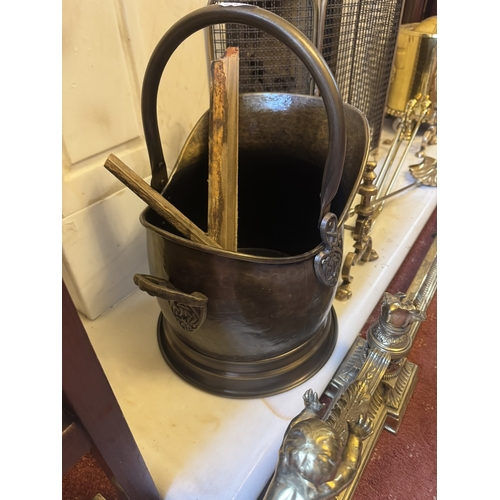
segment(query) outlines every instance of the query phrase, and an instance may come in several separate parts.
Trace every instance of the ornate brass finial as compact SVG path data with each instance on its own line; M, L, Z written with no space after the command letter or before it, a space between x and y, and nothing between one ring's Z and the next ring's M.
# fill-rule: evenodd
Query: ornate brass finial
M406 357L411 348L413 340L411 332L413 323L425 321L426 313L417 308L412 300L408 299L404 293L399 292L395 295L386 292L383 296L381 308L381 314L376 322L369 327L367 334L367 342L370 348L378 348L390 355L391 361L383 377L383 383L380 387L387 409L386 428L392 432L397 432L408 401L411 396L416 379L417 367L408 361Z
M410 328L411 324L417 321L423 321L426 317L425 313L416 308L413 301L407 299L405 293L399 292L395 295L385 292L383 296L381 308L381 313L377 321L369 327L367 334L367 341L370 348L378 348L390 354L392 361L392 365L397 364L398 360L404 358L411 348L412 340L410 333ZM389 373L395 370L395 366L388 368Z

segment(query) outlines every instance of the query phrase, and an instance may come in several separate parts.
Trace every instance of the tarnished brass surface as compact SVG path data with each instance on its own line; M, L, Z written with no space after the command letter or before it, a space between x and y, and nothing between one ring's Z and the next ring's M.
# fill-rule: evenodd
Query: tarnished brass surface
M317 372L329 358L337 342L338 328L337 317L332 307L330 313L323 328L315 334L312 338L295 349L276 356L251 362L247 361L235 361L209 356L190 346L176 335L162 313L158 319L157 334L160 350L165 360L173 370L190 383L209 392L227 397L252 398L270 395L290 389L302 383ZM229 337L231 346L234 350L234 340Z
M240 135L240 200L239 241L242 246L237 253L204 249L181 237L151 210L145 210L140 220L148 230L148 249L151 275L170 282L185 293L199 292L208 297L206 320L195 333L184 332L172 311L171 302L158 298L163 314L162 325L163 345L178 346L164 349L163 353L171 353L171 364L186 378L207 390L215 390L228 396L253 397L287 389L302 382L320 368L332 351L337 332L330 318L330 307L338 275L337 267L328 263L324 280L319 280L313 261L327 250L341 262L342 248L326 247L316 223L322 170L313 164L303 162L301 158L308 157L321 164L326 152L326 118L321 99L282 95L271 96L245 95L241 97L242 127ZM202 229L206 215L206 162L202 161L206 152L205 122L203 118L196 126L180 156L164 195ZM365 121L354 108L346 106L348 135L346 162L338 194L330 206L344 219L357 189L368 148ZM303 116L317 133L314 140L309 133L299 134L289 141L290 133ZM286 355L297 350L302 355L292 364ZM268 361L275 358L274 374L264 366ZM342 226L336 224L337 241L342 241ZM294 162L282 151L287 147L294 153ZM207 366L211 358L219 361L219 368ZM276 107L276 103L286 104L285 113ZM226 362L236 362L231 370L224 368ZM199 358L195 363L192 350L197 351ZM255 116L251 112L256 106L258 110ZM283 136L284 148L279 142Z
M418 367L406 359L419 325L425 318L425 311L436 289L437 279L437 237L431 246L406 294L384 294L380 317L369 329L366 340L357 338L322 396L330 402L321 407L317 397L310 389L304 396L306 407L290 424L285 434L274 474L266 493L265 500L306 499L350 499L382 431L386 429L393 433L397 433L417 380ZM360 423L365 430L358 438L353 449L352 434ZM295 428L299 427L300 441L295 441ZM306 426L303 421L315 424ZM350 466L345 467L349 458Z
M248 94L240 96L240 136L239 241L242 246L237 253L203 248L184 238L150 209L141 214L141 222L148 230L147 235L150 273L164 283L169 293L173 286L188 295L198 292L207 297L207 314L203 324L199 324L198 313L193 309L187 317L190 306L180 301L165 300L158 294L162 315L159 326L160 345L167 362L182 376L205 390L234 397L255 397L290 389L315 373L330 356L337 338L336 320L330 308L342 260L342 227L337 220L331 237L316 226L322 165L326 159L328 142L326 113L321 98L283 94ZM164 196L204 230L206 226L207 190L208 118L207 112L195 126L180 154ZM358 188L368 153L368 127L364 118L354 107L344 105L347 138L345 165L338 192L331 205L333 217L344 221ZM196 331L188 332L182 325L197 325ZM184 314L179 323L179 310Z
M145 74L142 97L143 124L152 170L152 186L204 232L207 228L208 112L200 119L188 139L168 180L157 123L157 91L164 67L177 46L191 34L212 24L231 22L251 25L269 33L291 49L309 70L321 92L320 98L287 94L249 94L240 96L238 142L238 248L237 252L210 247L186 239L170 224L149 208L143 212L140 221L146 229L150 276L138 275L136 279L147 292L157 296L161 311L158 327L160 347L166 360L177 373L196 386L220 395L245 398L276 394L302 383L319 370L331 355L337 338L336 318L332 306L341 258L343 222L357 189L368 153L369 132L366 120L358 110L342 103L333 77L317 49L299 30L272 13L254 6L225 3L201 8L185 16L165 34L154 51Z
M324 104L321 98L294 94L278 93L240 94L239 146L240 156L246 155L256 157L260 164L268 158L294 158L322 168L327 158L328 150L328 122ZM365 117L354 106L343 104L346 140L344 166L338 190L331 203L330 211L337 215L339 226L345 222L363 176L363 168L369 157L369 127ZM195 125L181 150L171 175L173 177L181 170L196 164L206 164L208 156L208 110ZM264 182L266 182L266 172L262 171ZM299 199L300 204L310 203ZM259 176L259 171L255 170L254 176ZM314 198L319 197L314 192ZM254 168L259 168L259 163Z

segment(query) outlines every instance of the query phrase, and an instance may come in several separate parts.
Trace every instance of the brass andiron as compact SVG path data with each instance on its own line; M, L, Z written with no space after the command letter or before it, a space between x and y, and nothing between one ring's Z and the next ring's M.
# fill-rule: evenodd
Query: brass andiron
M354 251L349 252L345 258L341 273L342 278L342 282L337 289L336 294L336 299L343 301L347 300L352 297L352 291L350 285L353 279L350 273L352 267L356 265L360 260L363 262L369 262L377 259L379 254L372 248L371 227L373 223L373 217L375 210L372 200L377 197L378 189L374 182L376 177L374 170L377 164L370 161L366 164L362 182L358 190L361 200L359 204L355 207L354 212L357 216L356 222L353 233L354 242Z
M342 421L348 425L343 435L335 429L331 422L325 421L320 417L323 406L319 401L317 394L310 389L303 396L305 407L303 411L292 420L285 434L279 453L278 465L263 500L284 500L288 499L307 500L332 498L345 489L354 478L361 456L362 442L372 432L370 422L361 414L348 421ZM351 397L358 395L362 399L366 399L366 383L358 387L352 385L352 390L347 391Z
M387 409L385 428L391 432L396 433L401 422L401 417L413 391L418 367L405 358L412 347L413 339L411 333L411 325L415 322L423 322L426 317L425 312L420 311L411 300L407 299L404 293L399 292L395 295L384 293L382 305L382 312L377 322L371 325L367 333L367 342L370 349L378 348L389 354L391 361L385 372L380 390Z
M263 500L287 500L291 498L298 500L315 500L335 498L350 486L362 469L363 455L363 443L373 432L371 414L371 401L377 390L391 361L390 355L377 347L368 352L357 377L325 413L325 404L319 402L318 394L309 389L303 396L305 407L303 411L291 421L285 433L279 452L279 456L275 471Z
M351 498L381 433L385 429L396 435L416 384L418 367L406 359L421 322L426 318L425 312L437 288L437 237L430 248L406 293L383 293L380 318L369 328L366 339L359 337L354 343L327 387L321 399L327 403L320 403L318 395L310 389L303 395L305 406L304 410L291 421L285 433L275 471L263 500L283 500L293 498L297 500L311 500L328 499L347 500Z

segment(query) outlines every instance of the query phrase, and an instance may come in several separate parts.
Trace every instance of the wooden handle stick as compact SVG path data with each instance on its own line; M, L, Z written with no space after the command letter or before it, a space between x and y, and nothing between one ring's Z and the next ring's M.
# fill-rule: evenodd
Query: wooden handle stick
M207 245L212 247L221 248L216 242L205 233L155 190L151 187L137 174L118 158L112 154L107 159L104 166L109 171L151 207L156 212L165 219L177 229L187 238L193 241Z
M212 62L211 69L211 108L209 130L208 234L225 249L237 252L238 195L238 131L239 97L239 53L237 47L231 47L227 49L224 57Z

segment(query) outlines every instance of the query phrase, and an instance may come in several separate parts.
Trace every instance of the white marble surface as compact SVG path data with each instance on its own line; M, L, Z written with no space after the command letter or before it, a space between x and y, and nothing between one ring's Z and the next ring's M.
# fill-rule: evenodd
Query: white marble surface
M173 373L163 359L157 344L156 329L159 307L155 299L138 290L96 320L82 319L115 394L162 497L173 500L255 500L273 472L283 434L289 422L303 408L302 395L309 388L322 392L399 267L436 205L437 188L419 187L387 203L372 231L374 246L379 255L379 260L353 267L352 299L346 302L333 301L339 321L339 336L336 348L330 359L316 375L300 386L285 393L271 397L251 400L228 399L209 394L190 386ZM419 162L414 155L418 142L412 149L396 187L404 186L412 180L406 165ZM350 233L346 231L344 254L352 248ZM428 155L435 156L436 150L435 146L428 149ZM382 159L385 146L378 152Z

